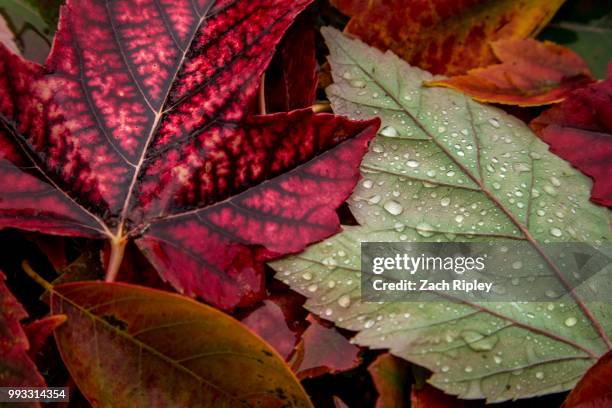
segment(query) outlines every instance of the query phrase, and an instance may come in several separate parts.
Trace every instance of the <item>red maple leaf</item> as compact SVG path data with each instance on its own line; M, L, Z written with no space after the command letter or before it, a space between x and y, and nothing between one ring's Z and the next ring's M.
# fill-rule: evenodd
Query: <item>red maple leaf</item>
M165 280L184 293L201 297L226 310L252 302L263 290L262 260L303 249L306 245L336 233L340 229L335 209L347 198L358 178L358 164L377 128L378 121L355 122L327 114L315 114L309 109L259 116L251 114L260 79L287 27L312 0L115 0L68 0L61 12L59 27L50 55L44 66L34 65L0 47L0 225L61 235L108 239L113 244L107 279L113 281L127 241L133 238Z
M592 178L594 182L590 200L612 208L612 62L608 68L608 75L607 79L570 93L564 102L549 109L531 122L531 126L545 142L549 144L551 151L569 162L584 173Z

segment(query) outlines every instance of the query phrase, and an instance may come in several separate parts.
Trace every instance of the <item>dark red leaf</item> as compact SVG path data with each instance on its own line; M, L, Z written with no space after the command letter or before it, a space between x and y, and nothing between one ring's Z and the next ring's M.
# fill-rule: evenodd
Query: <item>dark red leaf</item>
M606 408L612 406L612 388L611 384L612 378L612 350L598 360L596 364L591 367L569 395L563 404L563 408Z
M280 44L279 49L268 69L265 82L266 90L266 108L268 112L284 112L309 107L315 102L317 86L317 64L315 52L315 29L312 14L306 13L299 17L294 25L290 28Z
M283 358L287 359L292 352L300 334L295 332L289 327L281 307L271 300L264 300L264 304L260 307L256 309L240 321L252 330L274 347Z
M283 358L288 359L292 353L296 344L307 326L305 319L307 312L302 307L304 300L301 296L292 291L285 289L285 291L278 294L271 295L263 301L263 304L247 314L241 321L241 322L252 330L274 347Z
M45 387L45 381L28 355L29 342L20 322L27 317L27 313L23 307L11 293L5 284L5 275L0 271L0 382L0 386L5 387Z
M43 346L49 337L56 328L66 321L66 316L62 314L51 315L32 322L23 327L29 341L30 347L27 354L33 359Z
M28 232L24 232L25 238L34 243L47 258L54 268L57 270L64 268L69 264L66 256L66 251L65 238L56 236L52 236Z
M413 387L411 393L411 408L482 408L487 407L483 400L479 400L475 401L461 400L451 395L446 394L430 385L425 385L421 388L417 388Z
M612 64L610 64L607 79L571 93L564 102L547 110L540 116L530 123L532 127L544 141L550 145L550 150L569 162L594 180L594 184L591 194L591 200L605 206L612 207Z
M327 327L321 323L310 314L307 318L311 325L306 329L291 359L291 365L298 378L302 379L316 377L328 373L336 373L346 371L356 367L360 364L361 360L359 356L360 350L357 346L353 345L341 334L333 327Z
M0 227L14 227L54 234L109 239L113 249L106 277L111 281L116 276L127 240L134 238L161 276L181 292L202 298L224 309L247 305L258 299L263 287L262 260L299 250L336 232L340 229L335 210L351 192L358 178L358 166L369 139L375 135L377 121L357 122L305 110L262 116L249 116L260 79L287 27L312 0L234 0L118 1L69 0L63 8L52 52L44 67L32 64L0 47L0 211Z

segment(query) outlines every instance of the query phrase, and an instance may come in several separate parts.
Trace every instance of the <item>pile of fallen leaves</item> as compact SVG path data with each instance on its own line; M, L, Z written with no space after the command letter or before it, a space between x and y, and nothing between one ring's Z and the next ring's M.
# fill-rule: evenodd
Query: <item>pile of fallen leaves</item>
M360 246L362 242L500 242L523 240L537 248L540 242L606 242L612 240L612 66L606 79L612 47L612 7L595 1L491 0L320 0L82 0L52 1L17 0L0 3L0 370L1 387L69 387L70 406L451 407L477 407L489 403L554 406L611 406L612 308L609 303L587 301L578 290L547 304L473 304L448 300L425 304L360 301ZM590 283L606 291L610 282L596 275ZM531 285L528 277L515 285Z

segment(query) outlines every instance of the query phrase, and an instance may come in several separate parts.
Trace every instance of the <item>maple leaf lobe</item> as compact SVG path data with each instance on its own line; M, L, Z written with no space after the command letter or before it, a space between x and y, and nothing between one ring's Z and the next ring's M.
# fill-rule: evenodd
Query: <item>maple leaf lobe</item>
M44 67L29 63L1 48L0 68L6 79L0 85L8 96L0 101L0 157L8 169L2 175L0 225L65 235L107 238L116 243L135 236L163 277L185 293L214 298L217 305L230 308L259 291L262 285L261 268L252 246L260 246L266 257L296 251L339 230L339 223L334 211L348 196L358 178L358 165L378 122L354 122L329 115L315 115L309 110L254 117L250 108L260 84L261 77L287 27L312 0L212 1L119 1L69 0L62 10L54 47Z

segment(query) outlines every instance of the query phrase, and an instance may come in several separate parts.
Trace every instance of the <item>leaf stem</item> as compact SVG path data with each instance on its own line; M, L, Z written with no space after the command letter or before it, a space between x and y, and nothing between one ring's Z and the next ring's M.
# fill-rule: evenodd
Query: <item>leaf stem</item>
M312 105L312 111L315 113L328 112L332 112L331 104L328 102L322 102L320 103L316 103Z
M259 91L259 112L261 115L265 115L267 113L266 109L265 88L265 82L266 74L264 73L261 78L260 86Z
M37 283L41 286L46 290L50 292L54 291L53 290L53 285L47 281L34 271L27 260L23 260L21 264L22 268L26 273L29 276Z
M105 282L114 282L116 278L121 264L124 256L126 246L128 241L125 237L121 237L110 240L111 247L111 251L106 273Z

